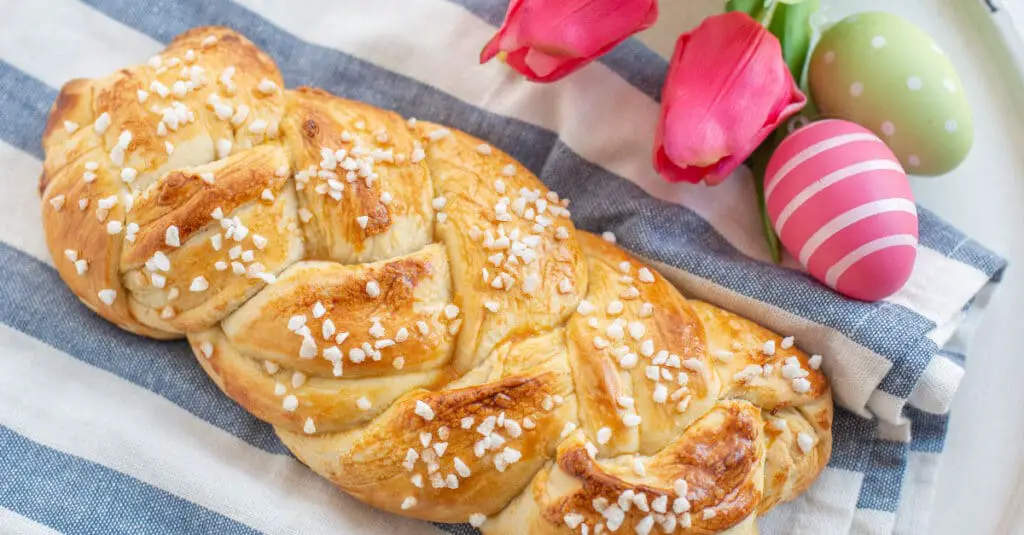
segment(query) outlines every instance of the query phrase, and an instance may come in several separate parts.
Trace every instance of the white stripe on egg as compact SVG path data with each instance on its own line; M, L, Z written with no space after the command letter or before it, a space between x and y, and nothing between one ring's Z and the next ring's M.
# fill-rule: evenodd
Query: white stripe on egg
M903 173L902 167L895 161L883 159L876 159L858 163L842 168L819 179L809 185L789 201L780 213L776 221L775 227L777 234L781 235L787 221L807 200L828 187L842 180L867 172L888 170Z
M900 234L879 238L863 245L848 254L830 268L828 270L825 277L827 286L835 287L838 281L850 267L869 255L889 248L907 246L916 248L917 244L917 237L909 234Z
M876 201L861 205L835 217L810 236L801 249L799 255L799 260L802 265L807 265L820 246L839 232L860 221L878 215L893 212L904 212L917 216L916 207L913 201L903 198L891 198Z
M881 143L877 137L869 133L857 133L838 136L822 141L805 149L797 154L783 165L775 174L765 180L765 198L766 202L780 183L792 170L814 157L829 150L851 143L862 141Z

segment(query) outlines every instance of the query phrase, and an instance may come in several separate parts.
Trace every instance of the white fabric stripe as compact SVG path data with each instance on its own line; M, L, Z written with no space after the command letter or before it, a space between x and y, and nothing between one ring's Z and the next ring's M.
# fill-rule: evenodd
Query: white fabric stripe
M128 65L141 62L161 49L162 45L148 37L122 25L80 2L64 1L39 1L35 2L4 2L4 31L0 33L0 46L4 60L21 70L57 89L73 78L104 76ZM45 21L45 28L41 29L40 24ZM45 12L45 20L39 17Z
M930 340L936 343L937 347L943 347L950 338L955 334L962 324L964 319L961 315L957 315L951 320L943 324L936 325L938 326L927 333L926 337Z
M852 521L864 475L858 472L826 467L817 480L806 492L790 502L778 505L759 520L761 535L846 535Z
M917 243L917 237L909 234L902 234L882 237L862 245L849 253L828 269L825 276L827 285L834 287L838 281L850 267L869 255L888 248L904 246L916 247Z
M0 214L8 215L0 226L0 240L9 244L45 262L52 264L45 242L40 216L42 208L41 198L38 192L38 181L43 166L31 155L0 141L0 165L6 177L4 190L0 198ZM67 203L63 210L78 209L71 203ZM27 217L9 217L14 214L27 214Z
M911 309L939 325L944 325L956 319L965 304L973 298L990 280L986 274L970 266L948 258L934 250L919 246L917 250L917 256L911 276L906 285L895 294L885 300Z
M438 531L429 524L388 514L366 506L349 497L288 456L271 454L248 445L230 434L203 421L156 394L68 356L22 333L0 324L0 347L5 348L0 367L0 422L32 440L61 451L107 466L264 532L285 534L388 533L430 534Z
M890 423L879 419L874 438L886 441L903 443L908 444L911 442L912 434L912 426L910 420L897 424Z
M910 451L908 455L903 482L900 502L896 512L894 535L919 535L930 533L929 527L933 500L937 483L941 457L934 453Z
M907 402L905 399L888 393L881 390L875 389L871 393L866 406L869 413L883 421L893 424L902 424L908 421L902 412Z
M821 141L804 149L789 160L774 174L765 180L765 198L767 202L776 188L795 168L821 153L841 146L859 141L871 141L882 143L875 135L867 133L856 133L843 135ZM823 121L804 128L811 128L817 125L826 124L830 121Z
M795 336L798 347L810 353L818 353L824 356L823 369L830 378L834 396L837 403L865 417L872 416L867 407L868 401L892 366L889 360L856 343L835 330L811 321L787 311L727 289L677 268L658 262L649 262L667 279L681 289L688 298L694 298L712 302L726 309L749 318L757 318L762 325L778 333Z
M903 212L917 215L916 206L911 200L903 198L888 198L866 203L837 216L825 224L806 241L799 254L799 261L803 264L807 264L821 245L837 233L858 222L873 216L891 212Z
M0 528L2 526L4 535L61 535L57 531L36 522L4 507L0 506Z
M984 316L991 305L991 301L996 289L1000 286L1000 283L990 283L981 288L975 297L970 308L963 314L958 314L953 321L959 321L959 328L944 342L943 349L964 355L971 353L973 344L982 325ZM1011 325L1015 322L1008 318Z
M867 509L856 509L854 513L854 520L848 535L892 535L895 523L895 514L890 512Z
M307 14L336 11L336 0L308 0L302 10L275 0L239 0L241 4L305 40L340 51L434 87L482 109L558 132L564 143L583 158L633 182L654 197L690 208L715 227L729 243L746 255L767 262L771 257L763 242L752 183L745 168L719 186L711 188L700 185L667 183L654 171L650 158L660 106L605 66L596 62L555 84L529 83L498 60L477 67L480 48L497 30L459 6L443 0L348 0L344 6L359 17L315 18ZM414 41L399 26L375 24L368 21L392 21L399 11L404 20L431 20L430 24L417 25ZM579 118L593 116L593 110L601 110L601 123L620 127L594 128L592 123ZM396 46L373 46L384 41Z
M812 197L828 187L840 181L865 172L887 170L902 171L898 162L879 159L854 164L833 172L813 182L790 200L780 213L776 223L777 234L782 235L785 224L792 215L798 209Z
M929 413L936 414L946 414L950 409L951 404L966 371L943 355L935 355L931 360L908 398L908 402L915 407Z

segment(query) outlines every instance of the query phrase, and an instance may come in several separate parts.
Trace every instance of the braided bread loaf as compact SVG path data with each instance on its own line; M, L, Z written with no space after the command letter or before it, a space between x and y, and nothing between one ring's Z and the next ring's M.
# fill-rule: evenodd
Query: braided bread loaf
M100 79L69 81L55 103L44 134L43 217L48 244L61 277L89 308L126 330L154 338L187 337L201 365L226 395L272 426L298 459L358 499L391 512L441 522L470 522L488 533L756 533L756 516L807 489L830 455L832 405L828 383L809 356L756 324L706 303L686 300L664 279L608 241L573 228L567 204L508 156L468 135L310 89L285 90L273 60L242 36L228 29L208 27L187 31L149 62Z

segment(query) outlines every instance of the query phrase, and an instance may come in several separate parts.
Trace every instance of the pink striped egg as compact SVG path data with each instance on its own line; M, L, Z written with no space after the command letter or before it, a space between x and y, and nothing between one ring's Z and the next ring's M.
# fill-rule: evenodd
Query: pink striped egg
M869 130L848 121L824 120L797 130L784 140L773 155L766 172L765 195L769 217L784 246L813 277L842 294L865 301L880 300L898 291L910 277L915 262L918 239L918 222L916 209L908 179L897 158L884 142Z

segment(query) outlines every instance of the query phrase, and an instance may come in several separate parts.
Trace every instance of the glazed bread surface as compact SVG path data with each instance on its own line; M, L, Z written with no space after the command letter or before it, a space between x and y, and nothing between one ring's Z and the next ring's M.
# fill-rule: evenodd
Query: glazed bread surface
M760 325L704 302L686 299L659 274L609 241L573 228L568 204L510 156L467 134L308 88L286 90L274 61L244 37L227 28L207 27L187 31L147 62L96 80L72 80L57 97L44 134L43 219L49 248L61 277L86 306L128 331L155 338L187 337L201 366L226 395L275 429L284 444L309 467L358 499L389 512L440 522L468 522L488 533L757 533L756 516L806 490L825 466L831 451L832 400L820 362Z

